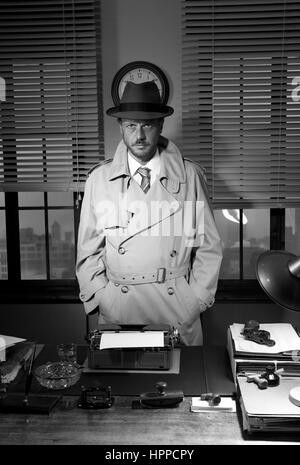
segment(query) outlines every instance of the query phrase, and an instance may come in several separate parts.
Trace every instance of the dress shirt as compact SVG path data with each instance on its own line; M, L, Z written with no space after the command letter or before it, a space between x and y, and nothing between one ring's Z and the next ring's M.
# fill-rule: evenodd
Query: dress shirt
M130 173L133 178L137 181L139 185L141 184L142 176L138 173L136 173L137 169L142 166L142 167L146 167L150 169L150 178L151 176L150 183L150 187L151 187L153 183L158 176L160 172L160 156L158 151L158 149L152 158L147 164L143 165L142 165L135 159L133 157L129 151L128 154L128 164Z

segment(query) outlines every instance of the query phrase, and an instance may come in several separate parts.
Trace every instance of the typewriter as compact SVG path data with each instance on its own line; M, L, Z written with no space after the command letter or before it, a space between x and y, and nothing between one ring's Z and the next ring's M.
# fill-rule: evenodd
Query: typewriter
M93 369L156 370L166 370L170 369L171 358L172 352L176 344L180 342L178 330L167 325L98 325L97 329L90 332L87 336L87 340L89 345L88 356L88 368ZM124 347L102 348L102 342L107 335L117 333L127 334L129 338L137 333L142 337L148 332L152 333L156 331L163 332L163 346L155 347Z

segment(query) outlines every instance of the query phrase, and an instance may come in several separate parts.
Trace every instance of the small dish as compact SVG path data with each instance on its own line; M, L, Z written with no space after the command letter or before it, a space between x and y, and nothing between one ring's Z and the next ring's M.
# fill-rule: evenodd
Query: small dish
M80 377L81 373L79 369L74 364L66 362L47 362L47 363L36 368L34 374L38 382L44 387L48 389L53 389L55 390L68 388L73 385L76 384Z

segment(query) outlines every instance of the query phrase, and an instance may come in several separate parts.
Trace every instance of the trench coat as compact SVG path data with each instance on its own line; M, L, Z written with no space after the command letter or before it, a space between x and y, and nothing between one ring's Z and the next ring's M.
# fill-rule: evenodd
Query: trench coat
M222 257L221 241L216 227L208 195L204 172L200 165L184 158L175 144L161 136L158 147L161 159L161 173L145 194L130 174L127 159L127 147L120 141L113 159L104 161L92 169L86 181L79 226L76 272L80 290L80 298L87 314L99 306L99 323L136 324L166 324L178 329L183 343L189 345L201 345L203 340L200 313L213 305Z

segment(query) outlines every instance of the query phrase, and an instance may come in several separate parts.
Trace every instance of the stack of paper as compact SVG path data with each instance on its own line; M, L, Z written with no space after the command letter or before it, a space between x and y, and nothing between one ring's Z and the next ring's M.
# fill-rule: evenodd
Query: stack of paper
M235 353L237 355L253 354L266 356L267 355L273 356L275 354L283 354L287 352L300 351L300 339L296 331L290 323L282 323L260 324L259 329L268 331L270 334L270 338L275 341L275 345L271 346L264 345L248 340L241 334L245 325L235 323L230 326L231 336L234 343Z
M270 338L275 341L275 346L270 346L264 345L248 340L241 334L245 325L235 323L228 328L228 335L227 346L234 378L238 373L245 372L260 372L265 371L266 364L273 364L276 369L284 368L283 376L300 376L300 339L297 333L291 324L287 323L281 323L261 324L259 328L270 332Z
M248 383L246 377L238 376L237 378L243 422L243 429L248 432L269 432L273 431L286 432L300 432L300 408L292 403L289 399L289 393L291 389L300 385L299 380L291 378L281 379L280 385L275 387L271 387L261 391L254 383Z
M271 339L275 341L275 345L269 346L247 340L242 333L244 325L235 323L228 328L228 351L234 378L237 386L238 397L242 415L243 429L248 432L300 432L300 408L292 403L289 399L289 392L294 387L300 385L300 338L291 324L285 323L260 324L260 329L268 331ZM275 369L284 368L280 376L280 382L278 386L269 386L265 389L260 389L255 383L247 381L247 375L255 373L260 374L266 371L267 365L273 365Z

